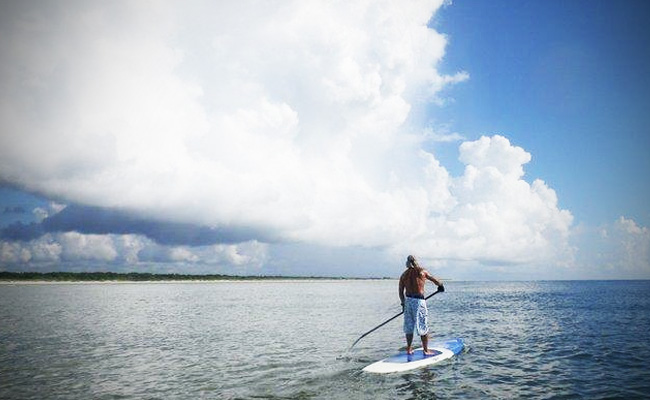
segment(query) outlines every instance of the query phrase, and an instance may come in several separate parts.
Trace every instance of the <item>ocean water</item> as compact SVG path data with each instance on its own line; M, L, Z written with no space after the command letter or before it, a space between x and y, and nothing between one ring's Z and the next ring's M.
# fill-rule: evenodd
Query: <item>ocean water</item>
M432 339L462 337L468 346L460 356L428 368L400 374L376 375L360 372L365 365L397 352L404 344L400 317L361 340L351 351L349 347L359 336L400 311L396 281L386 280L338 281L281 281L181 283L0 285L0 399L462 399L569 399L650 398L650 281L470 282L446 282L446 291L429 299Z

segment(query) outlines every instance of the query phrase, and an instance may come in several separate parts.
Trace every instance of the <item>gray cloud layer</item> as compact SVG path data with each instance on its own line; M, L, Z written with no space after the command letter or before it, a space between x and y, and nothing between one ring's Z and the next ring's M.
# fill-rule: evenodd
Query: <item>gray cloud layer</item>
M72 205L67 207L60 212L46 218L42 222L29 224L17 223L12 224L0 230L0 239L27 241L36 239L48 233L65 232L77 232L85 234L115 234L119 235L130 234L143 235L162 245L204 246L218 244L228 244L239 243L254 240L269 242L274 241L268 235L245 228L212 228L184 223L148 220L128 213L95 207Z

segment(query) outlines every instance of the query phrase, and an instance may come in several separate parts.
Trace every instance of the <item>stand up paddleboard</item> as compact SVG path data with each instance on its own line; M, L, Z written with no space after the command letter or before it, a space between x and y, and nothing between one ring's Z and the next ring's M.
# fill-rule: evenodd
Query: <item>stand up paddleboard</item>
M464 347L463 339L457 338L444 341L432 343L427 347L435 354L429 355L424 355L422 348L414 350L413 354L409 355L404 352L387 358L366 366L362 371L374 373L386 373L401 372L428 366L450 358L462 351Z

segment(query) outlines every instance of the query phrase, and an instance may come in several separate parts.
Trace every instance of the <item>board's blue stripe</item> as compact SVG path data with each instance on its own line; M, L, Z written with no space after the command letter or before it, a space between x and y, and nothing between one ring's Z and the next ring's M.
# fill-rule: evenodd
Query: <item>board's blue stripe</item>
M425 358L422 349L418 349L411 355L407 355L405 352L388 358L384 360L384 362L393 363L407 363L421 360ZM457 338L441 342L432 343L429 347L442 347L450 350L455 354L459 354L462 350L464 346L463 339ZM434 354L430 356L426 356L426 358L433 357L441 353L434 350Z

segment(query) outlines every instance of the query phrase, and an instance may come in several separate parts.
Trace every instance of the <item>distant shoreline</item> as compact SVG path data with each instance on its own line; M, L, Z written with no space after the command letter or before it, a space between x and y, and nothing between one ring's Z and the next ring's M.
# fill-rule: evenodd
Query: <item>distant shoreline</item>
M301 276L247 276L212 274L201 275L181 274L161 274L132 272L128 273L104 272L12 272L0 271L0 284L25 284L71 283L154 283L158 282L165 283L191 283L249 281L320 281L343 280L384 280L395 279L386 277L380 278L339 277Z
M307 278L291 279L283 279L278 280L270 279L258 279L254 280L246 279L238 280L234 279L228 280L168 280L146 281L111 281L107 280L97 281L73 281L69 280L51 281L46 281L26 280L20 281L0 280L0 286L9 286L54 285L95 285L99 284L106 285L124 285L147 284L212 284L235 283L298 283L321 282L338 282L364 280L365 281L380 281L384 278L347 278L343 279L327 278L321 278L311 279Z

